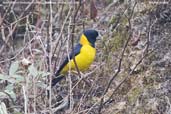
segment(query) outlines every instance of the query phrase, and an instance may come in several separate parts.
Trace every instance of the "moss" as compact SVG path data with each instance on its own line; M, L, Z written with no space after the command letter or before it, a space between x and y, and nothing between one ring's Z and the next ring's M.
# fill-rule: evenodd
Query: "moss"
M120 23L123 25L127 25L128 23L128 18L127 17L123 17L122 19L121 17Z
M117 34L117 35L114 39L115 49L116 47L116 49L121 47L123 43L123 39L121 35L122 34Z
M110 20L109 21L109 25L115 24L117 20L117 17L116 16L112 16Z
M116 32L118 33L114 33L114 38L110 41L109 46L109 48L112 49L110 50L114 52L115 51L123 46L124 40L122 32Z
M129 103L134 104L138 97L142 91L141 87L138 86L138 87L132 89L128 94L128 99Z
M105 3L105 5L108 5L112 3L114 1L112 0L106 0Z
M150 87L148 86L153 86L154 82L155 81L154 76L147 76L149 77L144 77L143 79L143 83L144 85Z

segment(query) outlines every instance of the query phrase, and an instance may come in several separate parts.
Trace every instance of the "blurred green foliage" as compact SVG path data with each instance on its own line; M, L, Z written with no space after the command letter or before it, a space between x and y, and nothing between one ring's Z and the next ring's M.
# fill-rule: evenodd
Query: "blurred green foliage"
M29 66L28 67L28 68L22 66L20 62L21 61L16 61L12 63L9 69L9 75L5 74L0 74L0 83L8 82L7 86L4 87L0 92L0 97L1 99L5 98L9 98L8 97L12 100L13 104L14 104L17 99L18 94L19 95L21 95L17 92L22 93L23 90L21 88L22 86L26 86L26 83L30 84L28 85L33 85L34 82L36 86L36 87L44 89L48 86L42 81L38 81L41 80L51 74L50 73L43 71L37 69L33 64ZM1 113L2 111L4 112L5 110L5 104L1 104L0 106L0 114L7 114L5 113ZM33 91L32 88L33 90L32 86L29 86L28 90ZM17 114L21 114L17 112L15 112L13 113Z

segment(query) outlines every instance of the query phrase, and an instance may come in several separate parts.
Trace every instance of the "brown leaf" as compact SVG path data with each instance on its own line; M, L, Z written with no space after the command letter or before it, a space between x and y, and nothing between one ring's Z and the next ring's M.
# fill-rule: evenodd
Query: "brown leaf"
M135 40L131 42L132 47L133 46L136 46L140 40L139 38L135 38L137 39L133 39Z
M94 0L91 0L90 5L90 18L94 20L95 22L95 18L97 17L97 9L95 5Z

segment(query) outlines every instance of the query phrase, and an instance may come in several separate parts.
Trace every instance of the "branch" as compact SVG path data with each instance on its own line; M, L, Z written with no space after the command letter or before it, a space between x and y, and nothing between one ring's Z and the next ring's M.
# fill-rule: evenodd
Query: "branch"
M111 84L113 81L118 75L120 71L122 62L124 55L126 49L128 45L129 40L130 42L131 36L131 32L130 32L126 42L122 51L119 61L119 63L117 71L112 77L109 82L105 90L104 91L104 92L101 99L99 108L98 113L100 114L103 107L104 97L105 95L108 91L111 85ZM128 30L131 30L131 19L134 11L135 5L136 7L137 2L136 2L133 7L133 9L129 18L128 19L129 25Z
M156 49L155 49L151 51L150 52L145 54L137 63L134 67L129 73L130 74L126 76L117 86L113 91L111 95L103 104L104 105L105 105L110 102L110 104L112 100L111 100L114 95L119 88L119 86L120 88L122 84L132 75L134 71L140 63L142 63L143 60L148 56L153 53Z

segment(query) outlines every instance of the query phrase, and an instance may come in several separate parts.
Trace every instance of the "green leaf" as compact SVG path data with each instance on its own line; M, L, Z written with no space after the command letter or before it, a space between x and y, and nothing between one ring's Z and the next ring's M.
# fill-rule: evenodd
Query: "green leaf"
M13 75L12 77L15 79L16 83L23 82L25 81L23 76L19 75Z
M16 61L12 63L9 70L9 75L13 75L16 74L17 69L18 71L19 65L19 61Z
M14 85L12 84L10 84L6 86L5 89L6 90L8 90L13 91Z
M7 81L13 84L16 83L16 80L12 78L9 78Z
M22 114L20 111L20 109L14 108L14 110L13 114Z
M36 85L36 86L44 89L47 88L47 84L45 84L41 82L37 82Z
M29 74L33 75L34 77L38 76L38 72L36 68L32 65L30 65L28 69L29 70Z
M0 80L8 80L8 76L6 75L0 74Z
M52 73L49 72L39 71L38 74L39 72L39 76L44 77L46 77Z
M0 114L8 114L7 111L7 109L5 103L1 102L0 107Z
M6 94L2 92L0 92L0 98L5 98L6 96Z
M14 89L14 85L12 84L8 84L10 85L6 86L5 91L7 93L13 98L16 99L16 96L13 90Z
M9 94L11 97L12 98L13 98L15 102L16 99L16 95L13 90L5 90L5 92Z
M15 83L16 82L15 79L12 78L6 75L0 74L0 80L6 81L4 80L6 80L11 83Z

